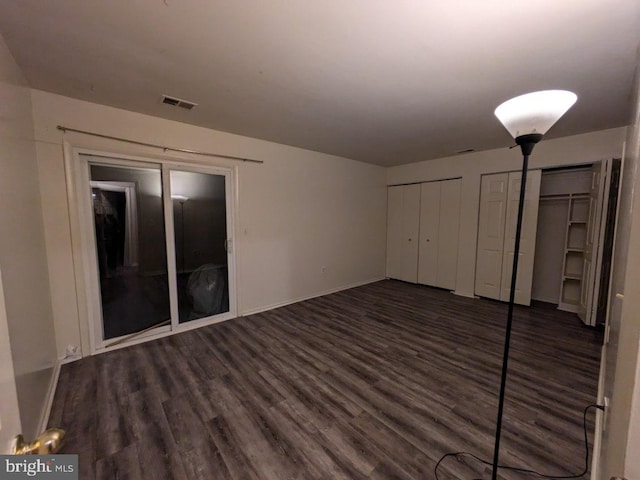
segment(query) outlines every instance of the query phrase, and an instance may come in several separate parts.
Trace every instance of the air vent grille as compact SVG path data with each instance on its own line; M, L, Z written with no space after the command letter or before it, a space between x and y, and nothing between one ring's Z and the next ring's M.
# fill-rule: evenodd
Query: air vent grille
M184 109L189 110L193 109L197 104L189 101L166 95L162 95L162 103L173 106L176 106Z

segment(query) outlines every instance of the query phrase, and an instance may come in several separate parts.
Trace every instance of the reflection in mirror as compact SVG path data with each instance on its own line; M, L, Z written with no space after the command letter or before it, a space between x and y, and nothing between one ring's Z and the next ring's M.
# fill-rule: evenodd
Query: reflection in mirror
M93 202L93 209L101 298L103 325L103 339L110 339L134 333L167 323L170 319L170 314L164 218L162 199L157 193L163 191L160 169L144 168L132 168L90 164L90 174Z
M227 230L225 176L221 175L179 171L170 171L170 178L172 195L179 312L179 319L181 323L201 318L214 316L229 311L228 268L227 252L226 248Z

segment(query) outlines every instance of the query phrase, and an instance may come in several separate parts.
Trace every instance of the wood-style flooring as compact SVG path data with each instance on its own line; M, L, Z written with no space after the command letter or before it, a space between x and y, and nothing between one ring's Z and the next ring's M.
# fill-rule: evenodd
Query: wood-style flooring
M488 300L463 298L441 290L393 281L383 281L63 365L49 423L68 430L64 453L79 453L81 479L267 479L432 479L434 465L444 452L464 450L492 460L506 305ZM596 397L601 332L583 326L576 316L541 306L516 308L503 428L501 462L557 475L580 472L584 464L582 412ZM448 458L439 469L440 479L490 479L490 469L470 459ZM532 478L513 472L501 471L503 479Z

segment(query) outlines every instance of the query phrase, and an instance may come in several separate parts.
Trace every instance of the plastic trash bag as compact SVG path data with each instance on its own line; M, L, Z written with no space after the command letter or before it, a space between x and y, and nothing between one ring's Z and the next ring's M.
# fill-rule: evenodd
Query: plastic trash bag
M226 266L210 264L204 264L193 271L189 277L187 284L187 293L191 306L189 314L189 319L194 319L209 316L228 311L228 297L226 281Z

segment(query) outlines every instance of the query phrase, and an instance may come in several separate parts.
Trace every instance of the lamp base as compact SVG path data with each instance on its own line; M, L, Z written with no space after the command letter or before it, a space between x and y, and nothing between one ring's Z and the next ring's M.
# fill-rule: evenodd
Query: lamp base
M535 134L527 134L519 136L515 138L517 144L520 145L523 155L528 156L530 155L532 151L534 146L543 138L543 135L534 133Z

